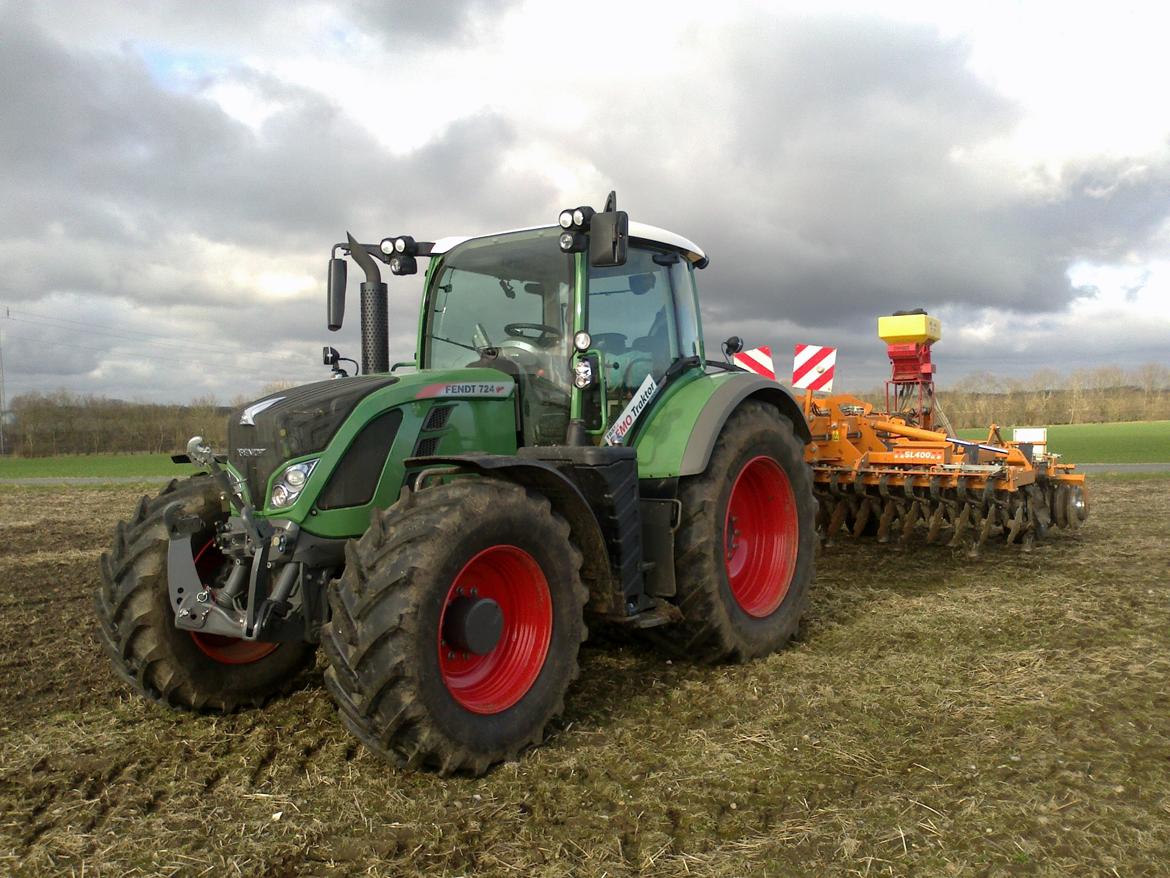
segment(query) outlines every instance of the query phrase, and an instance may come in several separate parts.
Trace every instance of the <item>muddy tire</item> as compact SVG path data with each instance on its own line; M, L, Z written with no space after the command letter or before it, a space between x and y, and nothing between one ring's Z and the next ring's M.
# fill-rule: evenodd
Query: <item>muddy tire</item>
M677 654L707 661L744 661L777 651L794 635L805 610L814 572L816 503L813 496L811 472L804 460L804 448L789 422L770 405L749 400L736 409L724 425L704 474L680 479L681 522L675 537L677 600L685 622L652 630L654 639Z
M374 753L398 765L478 774L544 739L548 723L563 711L565 691L578 674L577 652L586 635L582 611L588 595L580 579L581 553L571 541L569 527L544 497L506 481L470 477L412 493L374 518L365 536L347 543L345 572L330 588L331 621L324 627L322 640L330 663L324 678L347 727ZM476 628L469 619L481 617L489 622Z
M100 637L118 675L141 695L169 706L204 712L231 712L244 707L257 707L298 684L305 669L313 662L315 649L311 644L295 642L267 644L198 635L175 628L167 581L168 528L164 521L164 510L178 502L183 516L198 515L208 527L191 541L194 548L206 549L215 524L226 519L217 485L210 476L197 476L184 480L173 480L156 498L142 497L131 520L117 524L112 549L101 556L101 582L95 597ZM202 575L208 564L196 562Z

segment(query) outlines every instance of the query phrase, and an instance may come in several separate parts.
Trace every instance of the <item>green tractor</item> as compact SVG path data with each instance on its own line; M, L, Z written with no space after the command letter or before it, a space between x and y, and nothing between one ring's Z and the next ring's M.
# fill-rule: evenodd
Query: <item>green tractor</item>
M347 256L366 274L360 286L362 375L348 375L336 350L324 349L334 378L273 393L232 413L224 454L195 437L176 459L207 470L142 499L103 557L96 601L102 640L120 676L144 696L174 707L219 713L260 705L296 684L323 644L327 663L325 682L347 727L374 752L398 764L477 774L542 740L578 672L578 652L589 622L635 629L666 649L701 661L746 660L779 650L796 631L814 573L814 500L803 448L810 435L800 408L780 385L705 356L695 276L709 261L698 246L680 235L630 221L611 194L605 210L566 209L556 225L426 243L407 236L335 245L329 267L328 326L343 325ZM378 263L397 275L411 275L428 258L414 360L389 367L386 287Z

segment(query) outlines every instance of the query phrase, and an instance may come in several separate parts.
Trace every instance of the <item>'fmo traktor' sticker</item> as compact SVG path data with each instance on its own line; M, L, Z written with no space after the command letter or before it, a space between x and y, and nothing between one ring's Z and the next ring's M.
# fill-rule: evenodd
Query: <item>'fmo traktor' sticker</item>
M616 445L621 443L645 408L657 393L659 388L652 375L648 374L627 406L617 418L604 436L608 445Z

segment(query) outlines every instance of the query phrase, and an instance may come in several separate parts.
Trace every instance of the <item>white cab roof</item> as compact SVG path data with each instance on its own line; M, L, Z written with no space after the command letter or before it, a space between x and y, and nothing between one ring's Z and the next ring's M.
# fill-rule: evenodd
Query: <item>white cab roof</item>
M685 253L690 261L695 262L706 257L704 251L695 243L684 237L664 229L642 223L631 221L629 225L629 237L680 249ZM431 250L431 255L438 255L447 252L463 242L473 239L549 227L550 226L534 226L477 236L452 236L443 238L435 242Z

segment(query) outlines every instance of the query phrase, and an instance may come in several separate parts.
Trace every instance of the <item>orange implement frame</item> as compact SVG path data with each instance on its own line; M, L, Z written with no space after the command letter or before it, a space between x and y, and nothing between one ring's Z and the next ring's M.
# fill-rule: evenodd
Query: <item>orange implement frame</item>
M929 543L948 536L950 546L966 546L973 555L990 537L1002 535L1007 543L1018 542L1028 548L1052 526L1076 528L1088 515L1088 498L1083 475L1054 455L1033 455L1031 447L1004 441L993 424L986 442L971 442L907 423L907 418L876 411L870 403L844 394L817 400L808 393L803 405L812 436L805 457L812 467L820 506L819 526L827 543L845 530L857 536L872 532L884 543L896 535L905 543L922 527Z

